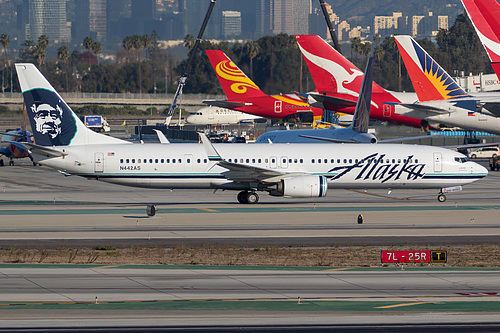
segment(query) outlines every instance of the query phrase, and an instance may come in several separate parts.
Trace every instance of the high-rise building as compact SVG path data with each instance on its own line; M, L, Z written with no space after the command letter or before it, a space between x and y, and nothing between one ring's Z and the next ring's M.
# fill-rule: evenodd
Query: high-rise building
M35 41L42 35L46 35L51 43L57 44L58 43L69 42L71 38L71 24L66 19L66 0L29 0L29 23L26 28L26 38Z
M421 24L421 22L424 18L424 16L416 16L416 15L412 17L412 29L411 33L413 37L417 36L418 33L419 35L419 27Z
M237 37L241 35L241 24L242 22L241 17L241 13L237 11L222 11L222 34L223 38Z
M398 22L401 17L402 19L402 13L400 12L393 12L393 16L375 16L374 21L374 32L375 34L379 34L381 29L382 30L386 30L386 34L392 34L398 30Z
M89 0L89 30L94 34L98 41L103 42L106 40L107 28L107 5L106 0Z

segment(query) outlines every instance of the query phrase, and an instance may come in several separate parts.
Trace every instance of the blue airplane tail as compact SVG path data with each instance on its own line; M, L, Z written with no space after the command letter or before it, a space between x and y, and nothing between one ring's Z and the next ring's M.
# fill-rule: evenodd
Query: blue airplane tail
M358 132L367 133L368 129L370 108L371 102L373 75L373 57L370 57L367 63L360 92L352 122L349 128Z

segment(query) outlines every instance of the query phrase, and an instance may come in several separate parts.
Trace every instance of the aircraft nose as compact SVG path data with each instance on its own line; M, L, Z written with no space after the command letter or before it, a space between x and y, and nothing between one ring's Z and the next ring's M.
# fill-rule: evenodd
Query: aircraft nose
M485 177L488 173L488 169L481 165L476 162L472 162L474 163L474 172L480 174L484 174Z

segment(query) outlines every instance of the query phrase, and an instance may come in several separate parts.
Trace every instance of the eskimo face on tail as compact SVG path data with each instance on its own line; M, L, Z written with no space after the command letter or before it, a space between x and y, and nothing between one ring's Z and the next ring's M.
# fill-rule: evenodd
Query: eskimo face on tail
M75 121L69 108L59 97L56 93L41 89L35 89L23 93L28 110L28 114L32 128L36 145L53 146L69 145L76 134L77 127ZM67 112L63 111L68 108Z

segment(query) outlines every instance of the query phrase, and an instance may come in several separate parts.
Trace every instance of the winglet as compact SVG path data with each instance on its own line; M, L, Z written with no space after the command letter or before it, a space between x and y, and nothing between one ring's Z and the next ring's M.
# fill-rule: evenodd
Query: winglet
M462 3L483 45L486 50L497 76L500 77L500 5L497 0L462 0Z
M198 133L202 141L205 150L210 161L220 161L224 160L220 157L220 155L214 147L208 138L204 133Z
M367 63L360 92L352 122L350 126L351 129L359 132L366 133L368 132L369 116L370 110L372 89L373 75L373 57L370 57Z
M159 130L153 129L157 134L158 138L160 142L160 143L165 144L169 144L170 142L166 137L163 132Z
M399 35L394 37L412 82L414 88L417 94L419 101L446 100L453 98L469 96L434 59L410 36Z

